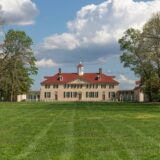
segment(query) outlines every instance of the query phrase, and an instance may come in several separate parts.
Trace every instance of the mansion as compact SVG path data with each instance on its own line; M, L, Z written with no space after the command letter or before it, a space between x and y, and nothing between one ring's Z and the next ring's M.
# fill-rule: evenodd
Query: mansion
M122 102L126 101L131 102L147 102L148 100L147 96L144 94L141 88L141 83L140 81L136 81L136 85L134 89L123 90L119 89L119 82L115 80L115 76L109 76L105 74L102 72L102 68L99 68L99 71L95 73L84 73L84 67L82 63L81 63L77 65L77 72L75 73L63 73L61 69L62 68L59 68L58 73L54 74L56 75L44 77L44 81L41 82L41 86L40 91L32 91L26 94L18 95L17 96L17 100L18 102L25 101L42 101L46 102L59 101L88 101L92 102L97 101L118 101ZM0 96L1 98L1 93Z
M109 76L103 73L101 67L97 73L84 73L84 67L82 63L80 62L81 63L77 65L77 73L63 73L61 69L62 68L59 68L58 73L52 76L43 77L46 79L41 83L40 96L40 100L43 101L113 101L117 100L117 94L119 90L119 82L116 81L114 76Z

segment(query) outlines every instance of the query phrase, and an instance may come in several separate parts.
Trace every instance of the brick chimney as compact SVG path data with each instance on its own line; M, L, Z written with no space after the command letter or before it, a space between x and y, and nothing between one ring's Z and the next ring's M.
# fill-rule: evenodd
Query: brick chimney
M58 73L61 74L61 68L59 68Z
M99 68L99 74L102 74L102 68Z

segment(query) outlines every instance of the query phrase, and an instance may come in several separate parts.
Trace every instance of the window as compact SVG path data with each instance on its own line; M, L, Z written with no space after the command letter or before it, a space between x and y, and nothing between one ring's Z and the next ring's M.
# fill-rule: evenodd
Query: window
M50 88L50 85L45 85L45 88L48 89Z
M53 88L58 88L58 85L53 85Z
M106 88L106 84L102 84L101 87L102 88Z
M114 85L109 85L109 89L113 89L114 87Z
M115 92L112 92L111 94L112 98L115 98Z
M98 92L86 92L86 98L98 98L99 94L98 96Z
M44 95L45 98L51 98L51 92L45 92Z
M77 92L73 92L73 97L76 98L77 96Z
M88 92L86 92L86 98L88 98Z
M76 98L77 96L77 92L64 92L64 98Z
M115 98L116 96L115 92L109 92L109 93L108 97L111 98Z
M100 75L97 75L96 78L96 80L100 80L101 79Z
M58 78L59 81L63 81L63 79L62 75L59 75Z
M67 92L67 98L71 97L70 96L70 92Z
M95 92L95 98L98 98L98 92Z

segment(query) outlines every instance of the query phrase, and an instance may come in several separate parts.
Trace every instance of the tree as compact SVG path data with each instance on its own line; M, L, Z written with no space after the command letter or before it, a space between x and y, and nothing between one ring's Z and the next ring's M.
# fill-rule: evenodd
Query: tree
M156 99L160 100L160 97L156 95L160 95L160 13L157 14L152 16L144 26L142 31L131 28L126 31L121 39L119 39L119 42L121 49L123 52L122 56L120 57L121 61L124 65L124 67L127 67L131 69L137 75L141 78L141 85L144 92L148 95L149 101L152 101Z
M158 13L154 15L144 26L142 36L145 42L146 51L150 54L150 57L154 68L156 73L157 73L158 78L160 78L160 13Z
M3 60L3 65L1 68L3 76L1 76L1 80L3 85L2 89L4 92L5 97L11 101L15 100L17 95L20 94L28 92L30 88L33 83L33 78L32 80L31 76L37 74L37 69L35 64L36 58L35 60L34 54L31 47L33 43L31 38L24 33L26 32L20 31L9 30L5 36L4 43L2 47L1 60L2 62Z

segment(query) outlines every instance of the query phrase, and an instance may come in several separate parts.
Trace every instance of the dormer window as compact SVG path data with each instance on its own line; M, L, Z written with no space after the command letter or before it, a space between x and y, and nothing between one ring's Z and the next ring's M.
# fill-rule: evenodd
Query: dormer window
M59 75L58 78L59 81L63 81L63 76L61 75Z
M96 76L96 80L101 80L101 76L99 74Z

